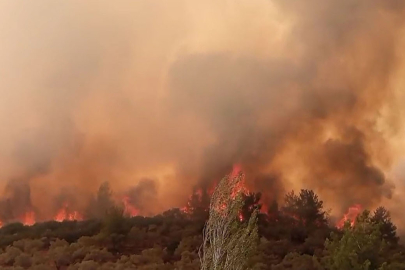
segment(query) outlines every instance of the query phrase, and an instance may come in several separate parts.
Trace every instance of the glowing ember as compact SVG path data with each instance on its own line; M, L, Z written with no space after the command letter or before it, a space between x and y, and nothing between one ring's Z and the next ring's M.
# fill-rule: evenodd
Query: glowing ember
M191 212L188 206L183 206L185 207L180 208L180 211L186 214L190 214Z
M192 210L191 203L190 203L192 199L192 195L190 195L186 206L185 206L180 209L183 213L187 214L191 214L192 212Z
M356 204L350 207L349 208L346 214L344 214L344 217L337 223L336 227L340 229L343 228L344 224L348 221L350 221L350 225L353 226L354 226L357 216L359 215L362 209L362 206L358 204Z
M249 192L247 188L245 186L243 182L240 182L233 190L231 195L234 200L239 194L248 194Z
M124 212L125 214L131 216L129 217L137 216L139 214L139 210L131 204L130 199L128 196L125 196L122 200L122 201L124 205Z

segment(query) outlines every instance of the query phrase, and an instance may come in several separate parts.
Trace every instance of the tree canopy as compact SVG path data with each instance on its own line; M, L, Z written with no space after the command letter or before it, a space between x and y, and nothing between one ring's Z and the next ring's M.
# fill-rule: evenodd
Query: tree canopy
M236 188L243 179L243 174L233 178L224 178L208 202L198 194L190 198L189 209L171 209L161 214L151 217L136 216L132 217L125 216L121 205L114 205L111 190L108 184L103 184L94 200L91 218L83 221L44 222L28 226L18 223L6 224L0 228L0 269L59 269L63 270L82 269L122 270L127 269L156 269L201 270L199 251L204 251L212 263L213 253L229 255L229 259L219 256L216 260L222 269L231 264L233 269L276 270L344 270L348 269L375 270L396 270L405 269L405 250L397 234L397 230L391 219L389 211L383 207L361 213L352 226L348 221L341 230L330 223L322 200L312 190L302 190L297 193L290 192L280 201L275 200L268 205L264 205L260 193L249 193ZM205 269L212 269L209 262ZM205 242L205 249L199 249Z

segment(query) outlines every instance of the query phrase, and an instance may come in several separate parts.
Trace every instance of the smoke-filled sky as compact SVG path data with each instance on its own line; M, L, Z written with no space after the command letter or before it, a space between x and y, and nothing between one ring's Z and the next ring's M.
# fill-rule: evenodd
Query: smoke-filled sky
M0 180L6 197L20 184L29 185L33 206L52 212L52 202L63 194L73 194L77 197L96 191L102 182L109 181L116 191L133 190L138 199L145 197L146 202L139 203L146 212L153 213L184 203L194 186L208 185L227 174L235 163L240 163L247 176L247 183L252 190L263 192L265 201L281 197L285 191L302 188L314 189L338 214L355 202L371 208L384 203L399 217L397 205L404 204L405 154L404 110L402 104L405 99L405 4L404 0L231 0L198 0L76 1L22 1L2 0L0 7Z

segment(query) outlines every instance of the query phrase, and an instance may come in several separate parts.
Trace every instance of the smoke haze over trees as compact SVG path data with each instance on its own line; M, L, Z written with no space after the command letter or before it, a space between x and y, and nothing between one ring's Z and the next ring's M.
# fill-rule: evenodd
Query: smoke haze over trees
M32 226L25 226L20 223L7 224L0 229L0 269L69 269L96 269L111 270L125 269L158 270L185 269L194 270L201 269L199 254L204 235L209 236L203 251L206 256L206 262L210 262L210 247L214 246L216 255L223 253L224 257L216 257L220 262L225 261L237 263L240 269L268 270L356 270L396 270L405 269L405 247L399 243L395 226L391 220L390 214L383 206L372 212L366 210L358 216L352 226L348 221L341 230L329 225L322 198L310 190L302 190L297 193L288 193L280 203L280 207L274 207L265 213L257 213L263 205L250 199L261 195L249 193L242 197L230 198L239 185L232 185L227 197L218 192L211 204L210 213L213 218L203 230L207 216L196 207L192 212L186 213L178 209L172 209L154 217L139 216L127 218L119 207L111 207L101 219L92 219L80 222L74 221L36 223ZM101 190L104 199L111 198L106 191L109 187L104 184ZM223 182L219 187L218 191L224 191ZM233 183L240 184L238 177ZM213 269L212 265L208 264L207 269Z
M33 211L38 219L51 219L62 203L82 211L92 202L97 203L97 192L100 185L108 180L117 197L124 197L144 215L156 214L173 207L183 207L194 188L209 189L238 162L246 173L248 189L262 192L261 200L269 205L290 190L311 189L328 199L326 207L333 209L332 215L341 215L354 203L372 209L382 204L389 208L399 228L405 227L401 212L405 192L404 139L404 92L405 2L398 0L322 0L294 1L290 0L220 1L175 0L171 1L125 1L119 4L110 1L57 3L49 0L30 2L2 1L0 5L0 123L0 182L2 189L0 204L0 219L17 220L22 212Z

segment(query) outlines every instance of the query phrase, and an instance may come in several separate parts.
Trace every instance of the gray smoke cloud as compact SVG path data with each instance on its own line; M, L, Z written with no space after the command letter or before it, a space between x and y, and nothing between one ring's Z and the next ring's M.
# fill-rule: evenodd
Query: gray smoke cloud
M51 217L56 205L73 190L81 195L74 199L75 205L82 206L104 181L109 181L117 194L128 194L143 213L153 214L173 206L183 206L194 186L209 186L229 172L235 163L240 163L247 176L247 185L253 190L262 192L266 201L281 197L286 190L301 188L315 189L338 214L354 203L360 203L367 207L373 207L384 201L395 200L400 187L388 174L400 157L404 112L399 101L403 94L404 56L401 50L405 43L404 27L405 3L399 0L344 1L330 0L292 1L288 0L222 1L125 1L119 4L103 1L91 3L58 3L42 0L34 3L3 1L0 5L0 95L0 165L0 182L4 188L12 182L29 185L30 203Z

